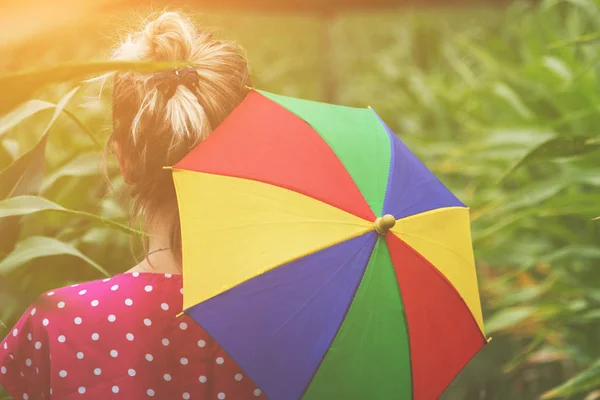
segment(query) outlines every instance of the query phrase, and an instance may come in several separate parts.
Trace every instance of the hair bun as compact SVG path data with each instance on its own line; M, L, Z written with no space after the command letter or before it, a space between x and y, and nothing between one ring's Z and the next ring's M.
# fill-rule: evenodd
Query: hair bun
M156 19L148 23L143 31L143 35L149 46L151 57L156 60L187 60L191 57L194 44L194 39L196 32L194 25L180 14L175 12L165 12Z
M140 29L129 33L125 39L114 51L112 58L117 60L174 61L185 61L194 65L184 70L143 73L128 71L115 73L113 91L113 132L107 146L118 145L119 158L133 202L133 217L143 214L147 221L159 214L174 218L171 245L180 258L180 237L176 195L171 174L162 170L164 166L174 165L193 149L198 143L209 135L245 97L248 92L246 86L250 84L249 67L243 51L233 42L220 41L210 31L196 27L190 18L176 12L167 12L148 20ZM177 75L172 83L173 74Z

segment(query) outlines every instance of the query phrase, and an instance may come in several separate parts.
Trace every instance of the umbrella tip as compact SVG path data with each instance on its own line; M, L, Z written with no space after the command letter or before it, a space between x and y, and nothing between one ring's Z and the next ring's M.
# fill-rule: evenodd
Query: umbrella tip
M162 169L165 170L172 170L172 166L163 166Z
M489 344L492 340L494 338L490 337L488 338L487 339L487 343Z
M383 216L378 218L377 218L374 224L375 229L379 234L384 235L393 227L395 226L396 222L396 220L394 216L390 214L387 214Z

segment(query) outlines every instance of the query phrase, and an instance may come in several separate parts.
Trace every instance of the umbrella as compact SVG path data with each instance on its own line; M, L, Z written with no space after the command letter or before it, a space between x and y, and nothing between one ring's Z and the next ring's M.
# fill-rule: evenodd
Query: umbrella
M471 240L468 208L433 175L370 108L353 108L292 98L252 89L244 100L208 137L172 168L181 221L185 311L221 345L270 399L437 399L460 370L486 343Z

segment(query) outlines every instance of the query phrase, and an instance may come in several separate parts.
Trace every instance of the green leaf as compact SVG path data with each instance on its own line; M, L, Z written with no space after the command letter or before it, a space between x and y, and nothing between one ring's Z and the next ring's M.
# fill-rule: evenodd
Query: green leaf
M17 159L19 155L19 143L17 140L13 139L8 139L8 138L1 141L1 144L3 148L10 156L11 160L13 160L13 161Z
M519 95L511 88L507 85L503 83L497 83L493 89L494 94L505 101L508 104L524 119L531 119L535 116L530 109L525 105Z
M58 104L48 102L36 99L34 99L23 104L0 120L0 139L3 136L13 128L25 120L34 116L43 111L57 108ZM96 147L100 149L101 147L89 128L73 113L63 108L62 112L72 120L92 141Z
M77 257L84 261L102 274L108 277L110 275L105 269L82 253L72 245L50 237L34 236L21 241L17 244L13 252L0 262L0 273L6 274L31 261L40 258L61 255L69 255Z
M507 172L500 181L503 181L521 166L534 162L577 156L583 155L600 149L600 137L596 136L592 137L588 136L557 136L549 140L532 149Z
M558 41L550 44L549 49L556 49L562 47L571 46L573 45L592 44L600 40L600 32L595 32L587 34L575 38Z
M4 218L11 217L28 215L46 211L57 212L73 216L81 217L95 221L126 233L142 236L146 235L145 233L138 231L127 226L91 213L67 209L51 201L39 196L19 196L10 198L0 201L0 218Z
M542 399L548 399L561 397L562 398L568 397L582 392L586 392L598 388L600 385L600 358L588 368L559 386L543 394Z
M507 308L499 311L486 320L485 325L486 332L490 333L508 329L511 328L531 316L536 310L532 307L515 307L511 308Z
M182 62L134 61L97 61L95 62L71 63L0 75L0 85L4 94L0 98L0 114L4 113L31 97L35 92L47 84L66 81L80 80L92 75L110 72L118 70L123 71L148 72L188 65Z
M64 177L70 176L75 177L92 176L100 173L101 158L99 153L93 152L87 152L79 155L68 163L60 168L44 180L41 191L42 193L48 190L55 182Z
M65 95L55 107L54 113L42 134L41 138L34 148L18 159L6 168L0 172L0 199L15 195L29 194L33 194L38 192L44 172L45 162L45 149L49 132L52 127L73 95L77 92L78 88L75 88Z
M572 78L572 74L563 61L556 57L547 56L543 58L543 64L547 69L553 73L558 77L565 81L570 81Z
M40 100L35 99L24 103L0 120L0 138L9 131L23 121L33 116L42 111L57 107L56 104Z
M56 106L52 117L45 129L39 141L33 149L26 153L0 172L0 200L9 197L35 194L39 193L45 170L45 154L46 146L50 130L61 113L78 89L79 88L75 88L65 95ZM20 233L19 217L3 219L0 223L0 252L7 253L13 250Z

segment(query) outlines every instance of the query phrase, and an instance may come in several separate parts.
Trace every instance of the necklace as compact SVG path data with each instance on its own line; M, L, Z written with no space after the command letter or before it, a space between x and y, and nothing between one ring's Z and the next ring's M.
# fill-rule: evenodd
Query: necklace
M149 252L147 255L147 257L148 257L154 253L166 250L170 250L172 248L168 247L163 247L165 248L160 248Z

